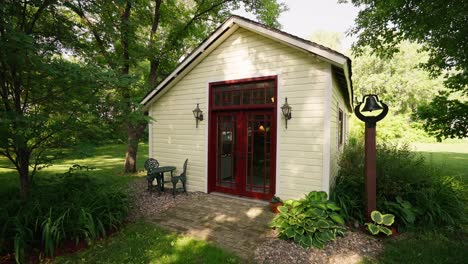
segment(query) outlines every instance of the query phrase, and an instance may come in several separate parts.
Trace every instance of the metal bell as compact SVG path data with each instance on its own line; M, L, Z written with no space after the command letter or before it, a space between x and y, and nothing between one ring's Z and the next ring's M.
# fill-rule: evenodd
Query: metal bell
M366 100L364 108L363 107L362 112L371 112L375 110L380 110L384 109L378 104L378 100L375 95L371 95L367 97Z

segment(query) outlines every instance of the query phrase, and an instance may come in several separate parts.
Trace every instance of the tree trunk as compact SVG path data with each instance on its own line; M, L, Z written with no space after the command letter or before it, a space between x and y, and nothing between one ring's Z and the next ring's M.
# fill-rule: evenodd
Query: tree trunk
M124 167L125 173L135 173L136 171L136 161L137 157L138 145L139 138L134 136L135 135L131 134L128 136L127 143L127 148Z
M17 169L19 174L20 184L20 195L23 200L26 200L29 195L31 182L30 183L29 170L29 163L30 155L28 151L23 150L19 150L17 153Z
M137 172L136 166L138 147L139 140L141 137L146 127L147 126L142 124L136 127L132 126L134 125L129 124L128 126L127 124L127 132L128 136L127 143L127 148L124 166L124 169L125 173L133 173Z

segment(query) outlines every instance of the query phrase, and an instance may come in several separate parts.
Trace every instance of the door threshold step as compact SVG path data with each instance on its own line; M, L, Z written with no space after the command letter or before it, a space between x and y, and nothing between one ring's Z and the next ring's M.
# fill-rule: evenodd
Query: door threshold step
M226 193L214 192L208 193L212 195L218 196L235 199L244 201L256 203L264 205L268 205L269 203L268 201L255 199L233 195L225 194Z

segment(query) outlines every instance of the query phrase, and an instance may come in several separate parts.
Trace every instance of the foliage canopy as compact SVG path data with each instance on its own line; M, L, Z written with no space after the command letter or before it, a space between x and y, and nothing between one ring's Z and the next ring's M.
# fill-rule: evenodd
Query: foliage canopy
M370 47L375 53L384 57L392 57L399 49L398 44L405 40L421 44L420 50L428 53L429 57L427 61L421 65L425 69L434 77L443 74L446 78L445 85L453 91L459 92L466 97L458 98L451 98L444 94L439 95L437 99L428 104L419 117L425 120L428 125L424 128L428 129L439 138L450 137L462 137L467 136L466 127L468 127L468 112L450 111L450 121L440 115L441 110L447 109L446 105L440 104L449 100L457 105L461 104L465 106L468 104L466 98L468 94L468 19L466 15L468 11L468 1L452 0L443 1L435 0L419 1L401 0L389 1L367 0L340 0L340 2L350 2L361 8L355 22L355 26L350 33L359 37L354 47L355 54L361 55L366 47ZM453 125L455 122L463 125ZM434 109L427 111L427 107Z

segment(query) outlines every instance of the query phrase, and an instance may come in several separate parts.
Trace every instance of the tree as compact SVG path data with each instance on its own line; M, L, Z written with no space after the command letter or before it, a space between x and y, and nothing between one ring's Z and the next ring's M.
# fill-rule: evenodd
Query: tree
M398 44L405 39L422 45L419 51L426 51L429 56L429 60L421 65L426 70L434 77L442 75L446 78L445 83L452 93L461 92L462 98L456 104L467 106L468 84L468 20L466 15L468 11L468 1L452 0L443 1L435 0L420 1L400 0L388 1L366 0L350 0L354 5L361 8L351 33L359 37L354 46L354 50L358 55L362 53L365 47L369 47L378 55L390 57L398 51ZM465 134L456 129L467 127L468 113L463 111L450 113L451 121L445 119L437 125L433 123L442 120L436 116L440 113L437 109L445 108L439 103L449 103L453 100L445 94L441 94L430 105L434 111L424 112L435 116L420 115L428 124L425 129L430 129L441 125L446 128L432 132L441 137L459 137ZM454 125L462 121L464 125ZM444 133L437 133L437 131L444 131ZM340 2L349 2L344 0Z
M258 19L271 26L278 27L277 18L285 7L274 0L244 0L240 1L228 0L180 1L173 0L169 1L156 0L152 1L137 0L111 1L88 1L76 0L63 3L76 14L80 32L79 56L90 61L96 61L104 68L112 70L117 75L116 85L113 89L109 90L107 98L114 107L114 115L125 130L127 135L127 149L124 168L126 172L135 172L138 143L145 130L148 119L140 109L139 101L146 93L150 91L174 69L179 60L193 49L216 27L230 15L230 11L237 9L242 5L249 12L255 13Z
M60 9L56 1L3 1L0 8L0 155L7 157L15 167L19 175L21 197L26 199L28 195L34 175L42 167L48 165L53 158L58 156L57 149L73 141L72 130L79 130L83 120L87 119L102 83L98 82L100 73L95 67L86 67L63 57L75 39L70 30L74 25Z
M403 139L408 141L417 140L423 140L426 136L422 131L420 122L414 119L413 115L417 110L420 105L428 103L435 95L439 91L444 89L443 78L430 78L429 74L418 66L428 60L428 56L427 52L418 52L420 45L403 41L398 47L399 51L394 54L392 58L383 58L375 55L370 48L365 48L360 56L353 60L353 84L356 97L360 100L364 94L378 94L379 98L389 106L389 115L379 123L379 138L384 140Z

